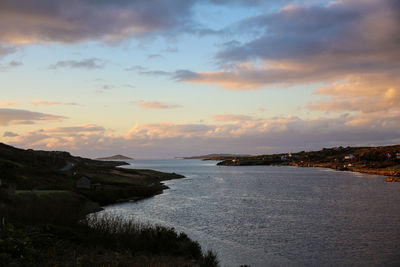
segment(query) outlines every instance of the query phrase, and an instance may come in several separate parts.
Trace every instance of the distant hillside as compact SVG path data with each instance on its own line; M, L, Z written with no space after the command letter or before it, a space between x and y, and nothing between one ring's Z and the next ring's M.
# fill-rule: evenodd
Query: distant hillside
M391 146L369 147L343 147L325 148L319 151L311 151L307 152L303 151L295 153L287 153L264 155L246 156L233 158L229 156L222 159L217 165L231 166L268 165L284 165L304 167L324 167L339 170L352 171L397 177L386 181L400 181L400 145L393 145Z
M228 158L239 157L247 157L251 155L243 154L225 154L219 153L221 154L211 154L196 156L183 157L179 157L177 158L188 159L196 159L213 160L220 160Z
M134 160L131 158L123 155L117 154L119 155L116 155L108 157L96 158L96 160Z

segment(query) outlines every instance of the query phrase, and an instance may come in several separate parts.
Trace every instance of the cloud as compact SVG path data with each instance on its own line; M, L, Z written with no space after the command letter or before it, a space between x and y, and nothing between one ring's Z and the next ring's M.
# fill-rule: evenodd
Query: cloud
M17 47L15 46L6 45L1 43L0 44L0 58L6 55L11 54L17 51Z
M71 102L66 102L50 101L45 101L35 100L31 102L34 105L38 106L42 106L59 105L78 105L77 103Z
M186 25L191 24L191 9L195 1L179 1L168 2L161 0L139 1L129 1L125 0L107 1L103 0L97 1L85 0L72 2L65 0L54 1L42 0L23 1L3 0L0 4L0 39L9 43L20 44L46 42L74 43L92 40L100 40L108 42L117 42L129 38L146 36L152 34L157 34L167 31L177 31Z
M146 68L140 65L136 65L129 67L125 68L126 71L142 71L146 70Z
M160 54L149 54L147 57L148 60L157 59L164 59L164 57Z
M213 117L215 121L223 122L224 121L230 121L237 122L246 121L250 121L254 119L251 116L234 114L220 114L218 115L214 115Z
M0 107L8 107L6 106L10 107L14 107L19 106L19 104L15 102L0 102Z
M100 133L105 132L105 128L104 127L93 124L84 124L86 125L82 125L65 127L50 128L46 130L46 133L74 133L78 134L85 133L91 133L95 132L96 133Z
M49 67L50 69L69 68L81 68L91 70L104 68L106 62L97 58L90 58L86 59L78 60L73 60L59 61Z
M9 143L15 145L28 148L65 150L70 151L80 151L81 156L85 150L90 151L100 150L102 147L107 149L108 145L115 145L120 149L123 143L118 143L118 136L110 136L106 135L106 130L101 126L90 124L81 125L33 130L30 132L13 137Z
M298 84L321 82L331 82L346 79L349 74L356 75L394 71L398 73L400 69L400 49L398 45L400 33L400 15L400 6L398 1L392 0L342 0L323 5L301 6L288 6L274 13L269 13L247 19L240 23L240 27L245 33L254 29L262 33L254 39L244 43L233 42L224 46L219 52L216 57L221 66L228 66L220 71L208 72L187 72L177 76L179 80L195 83L215 84L224 88L240 90L253 89L259 89L269 85L281 85L290 86Z
M6 126L12 124L33 124L37 121L60 121L67 118L61 116L53 115L25 110L17 109L11 109L1 108L0 111L0 126Z
M330 85L318 88L314 94L328 97L310 104L309 108L313 110L321 110L337 112L344 111L361 111L362 113L371 114L375 112L385 111L389 114L391 110L400 110L400 77L395 74L392 75L384 74L378 75L366 75L354 76L350 78L345 82L334 83Z
M0 71L6 71L23 65L22 62L18 61L10 61L9 63L5 65L1 64L0 65Z
M330 118L318 117L306 120L294 116L280 117L220 124L188 123L179 123L165 122L146 124L136 124L124 135L113 135L99 125L83 125L36 130L11 138L11 143L18 146L45 149L67 150L78 154L95 156L106 153L124 152L144 157L169 157L202 153L213 153L220 152L257 154L318 149L329 146L366 145L370 144L379 145L398 143L400 139L400 112L392 113L390 119L380 120L378 115L373 118L362 114L356 115L346 115Z
M5 133L4 131L3 137L14 137L18 136L18 134L13 132L7 131Z
M174 75L170 72L163 71L157 70L153 70L149 71L139 71L138 73L142 75L157 76L170 76Z
M130 103L137 105L142 108L147 109L170 109L179 108L182 106L180 105L171 105L159 102L153 101L134 101Z

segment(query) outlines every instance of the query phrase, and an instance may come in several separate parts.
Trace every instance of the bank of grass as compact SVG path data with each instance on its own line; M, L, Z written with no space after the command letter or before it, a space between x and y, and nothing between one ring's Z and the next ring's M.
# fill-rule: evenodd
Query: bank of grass
M3 193L0 202L0 266L122 266L219 266L218 261L215 254L209 251L204 254L199 244L183 233L177 233L174 229L156 225L143 224L114 216L102 216L92 215L86 216L87 212L82 204L83 199L75 199L76 195L60 191L42 191L35 193L24 191L18 191L7 199Z

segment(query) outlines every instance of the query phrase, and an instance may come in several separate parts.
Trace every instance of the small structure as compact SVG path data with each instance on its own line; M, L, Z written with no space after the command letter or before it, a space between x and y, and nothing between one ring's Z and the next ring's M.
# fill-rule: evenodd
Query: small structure
M91 189L96 190L101 190L102 189L102 185L99 183L94 183L93 185L92 183Z
M283 155L281 156L281 160L284 161L286 161L292 158L294 156L290 153L289 153L285 155Z
M344 157L346 158L343 159L347 160L350 160L355 159L355 156L351 154Z
M81 178L76 181L76 187L80 189L91 189L91 181L86 177L82 176Z
M400 152L397 152L396 155L395 159L396 157L396 159L400 159Z

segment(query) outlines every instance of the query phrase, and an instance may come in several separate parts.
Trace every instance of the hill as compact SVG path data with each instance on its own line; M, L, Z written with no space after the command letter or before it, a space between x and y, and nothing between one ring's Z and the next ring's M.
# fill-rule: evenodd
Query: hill
M179 157L177 158L186 159L195 159L212 160L222 160L227 158L242 157L246 157L251 155L239 154L228 154L218 153L216 154L210 154L197 156Z
M117 155L107 157L97 158L94 160L133 160L132 158L122 155L119 154Z
M172 228L136 223L117 216L106 217L97 215L93 212L99 211L101 205L130 200L136 200L153 196L166 188L160 181L184 177L174 173L166 173L149 170L135 170L116 167L127 163L119 161L106 161L94 160L72 156L69 152L24 150L0 143L0 266L209 266L219 266L215 256L211 251L204 255L199 244L182 233L178 233Z
M325 148L319 151L312 151L306 152L271 154L242 157L228 157L223 159L217 165L233 166L256 165L285 165L303 167L320 167L331 168L337 170L342 170L359 172L390 176L386 181L398 181L400 176L400 145L395 145L391 146L367 147L343 147Z

